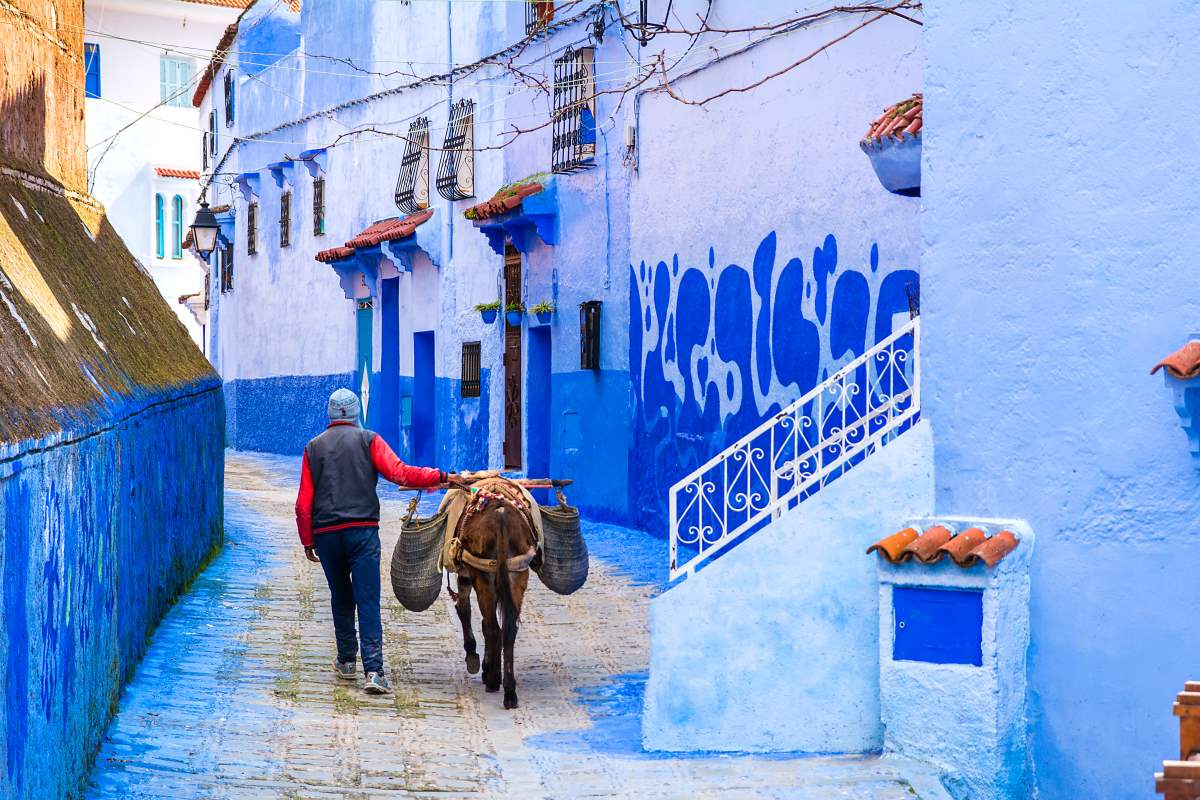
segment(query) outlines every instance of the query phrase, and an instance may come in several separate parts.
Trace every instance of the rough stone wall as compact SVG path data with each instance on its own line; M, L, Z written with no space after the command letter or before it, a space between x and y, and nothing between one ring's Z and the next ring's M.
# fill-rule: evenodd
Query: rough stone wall
M0 798L80 797L90 763L109 716L157 621L222 539L223 403L219 381L153 284L84 189L82 4L0 0L0 365L0 692Z
M71 189L82 190L86 187L86 152L83 127L84 101L82 32L84 15L82 0L0 0L0 24L3 28L3 45L0 49L0 154L6 162L31 173L49 176Z

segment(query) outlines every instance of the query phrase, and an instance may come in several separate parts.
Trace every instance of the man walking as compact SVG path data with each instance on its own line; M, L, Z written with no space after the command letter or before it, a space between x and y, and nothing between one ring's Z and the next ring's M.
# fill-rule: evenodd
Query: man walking
M380 509L376 488L379 475L396 484L416 488L431 488L457 477L436 469L409 466L400 461L381 436L357 426L361 408L357 395L346 389L337 389L328 400L329 424L325 431L309 442L304 451L300 486L296 504L297 529L308 560L322 564L330 591L337 646L334 670L339 679L355 681L355 662L359 649L355 628L356 609L366 692L378 695L392 692L384 672L380 604L380 541L378 532Z

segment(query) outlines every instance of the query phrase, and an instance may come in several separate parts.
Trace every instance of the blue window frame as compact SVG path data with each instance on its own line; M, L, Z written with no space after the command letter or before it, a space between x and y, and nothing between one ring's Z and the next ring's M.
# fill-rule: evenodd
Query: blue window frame
M160 101L165 105L177 107L191 107L191 93L187 91L190 85L192 77L192 61L188 59L165 55L160 57Z
M184 234L183 229L184 224L183 222L184 202L181 196L175 195L172 202L172 257L176 259L181 259L183 255L182 243Z
M84 43L85 78L85 97L90 98L101 98L100 48L97 43Z
M164 215L165 211L164 204L164 197L160 194L155 194L155 216L156 256L161 259L165 257L165 244Z

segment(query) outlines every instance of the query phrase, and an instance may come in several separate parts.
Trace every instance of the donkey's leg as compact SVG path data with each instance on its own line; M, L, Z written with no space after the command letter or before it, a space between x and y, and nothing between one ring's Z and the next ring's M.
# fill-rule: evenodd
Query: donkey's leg
M518 703L514 665L514 651L520 613L528 580L528 572L519 572L500 576L510 582L510 590L515 610L510 620L507 616L503 622L502 639L503 663L504 708L509 709L517 708Z
M489 581L479 580L476 590L481 614L484 639L484 650L482 679L487 691L494 692L499 690L501 683L501 661L500 628L496 615L497 605L494 588Z
M460 574L457 576L458 592L458 598L456 602L456 610L462 626L466 665L469 674L476 674L480 668L480 660L477 652L476 641L471 624L471 607L470 603L472 587L472 579L468 576Z

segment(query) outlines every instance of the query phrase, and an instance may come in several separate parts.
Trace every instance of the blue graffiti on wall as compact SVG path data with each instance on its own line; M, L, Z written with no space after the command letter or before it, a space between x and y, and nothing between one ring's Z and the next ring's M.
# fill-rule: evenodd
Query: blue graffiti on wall
M892 331L894 315L908 311L919 277L911 268L880 269L879 244L871 244L866 266L839 268L838 242L831 233L814 251L807 269L800 257L792 257L778 269L777 236L772 231L759 244L750 270L735 263L720 265L714 248L710 248L706 267L681 266L678 255L651 267L644 262L631 269L630 370L637 403L630 466L637 522L649 530L666 531L666 497L672 484L777 411L806 392Z

